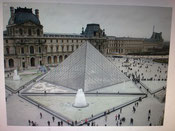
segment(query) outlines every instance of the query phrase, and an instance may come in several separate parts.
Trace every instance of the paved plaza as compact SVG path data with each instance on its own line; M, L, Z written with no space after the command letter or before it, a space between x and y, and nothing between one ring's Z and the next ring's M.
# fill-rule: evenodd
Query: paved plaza
M51 126L58 126L58 122L63 121L63 126L70 126L72 121L78 121L78 125L88 126L87 125L84 120L88 119L90 124L90 125L101 126L128 126L133 125L129 122L132 117L134 119L133 126L160 126L162 122L164 110L165 103L162 102L166 94L167 64L162 64L154 62L152 58L143 58L137 59L133 58L113 58L109 57L108 59L117 67L131 79L132 74L140 78L140 82L131 81L125 82L110 86L106 88L103 88L85 93L87 101L90 105L86 108L82 109L72 107L72 103L74 102L76 91L72 89L63 87L58 85L54 85L41 80L42 81L33 82L27 86L18 93L13 93L7 90L6 89L7 111L7 121L8 125L28 126L29 124L28 120L35 122L34 126L35 125L42 126L48 126L48 120ZM126 60L128 59L132 66L123 66L123 64ZM151 110L150 120L148 120L148 111ZM120 119L115 120L115 116L120 114ZM133 113L133 107L137 110ZM107 115L103 115L104 111L106 111ZM122 121L121 118L125 118L125 121ZM143 98L140 102L139 97ZM42 117L41 119L40 113L42 113ZM53 115L54 117L54 123L53 120ZM146 96L142 94L146 94Z

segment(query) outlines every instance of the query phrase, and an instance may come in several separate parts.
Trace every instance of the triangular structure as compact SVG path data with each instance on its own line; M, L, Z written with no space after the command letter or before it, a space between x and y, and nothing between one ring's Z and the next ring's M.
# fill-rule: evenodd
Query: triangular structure
M43 79L45 81L58 85L70 88L77 90L82 88L84 92L85 92L105 87L124 82L125 81L129 81L130 79L125 76L120 70L119 71L115 65L114 65L95 48L88 42L86 42L83 44L74 52L66 59L59 65L48 73Z

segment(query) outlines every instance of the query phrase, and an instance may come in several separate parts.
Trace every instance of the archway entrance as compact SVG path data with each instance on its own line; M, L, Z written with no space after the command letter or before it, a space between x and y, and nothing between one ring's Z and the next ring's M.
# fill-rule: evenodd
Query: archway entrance
M10 68L14 67L14 60L13 59L9 59L9 66Z
M32 67L35 66L35 58L31 58L30 62Z
M62 62L63 60L63 56L59 56L59 62Z
M57 56L54 56L54 62L56 65L57 61Z

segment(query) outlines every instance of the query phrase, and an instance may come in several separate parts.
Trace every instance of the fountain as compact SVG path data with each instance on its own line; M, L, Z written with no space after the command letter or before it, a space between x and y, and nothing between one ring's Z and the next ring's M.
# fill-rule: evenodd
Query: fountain
M87 107L89 104L86 102L85 95L82 89L78 89L75 100L75 103L73 105L74 107L79 108Z
M17 81L21 79L19 75L17 74L17 70L14 70L13 80Z

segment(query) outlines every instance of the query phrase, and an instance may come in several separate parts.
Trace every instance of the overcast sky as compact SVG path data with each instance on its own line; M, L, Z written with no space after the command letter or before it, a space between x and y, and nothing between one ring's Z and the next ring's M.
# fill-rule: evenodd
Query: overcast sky
M39 15L41 24L44 26L44 32L57 33L81 33L81 28L86 26L89 23L96 23L100 24L101 29L105 29L106 34L119 37L131 37L148 38L151 36L153 29L153 25L155 25L155 32L162 32L163 38L165 41L170 40L171 19L172 15L172 9L168 7L142 7L136 6L102 5L87 5L73 4L45 3L8 3L4 3L3 7L4 21L4 31L10 17L10 6L17 7L24 7L33 8L33 14L35 9L39 9Z

